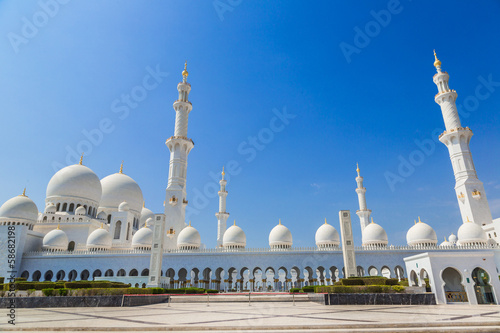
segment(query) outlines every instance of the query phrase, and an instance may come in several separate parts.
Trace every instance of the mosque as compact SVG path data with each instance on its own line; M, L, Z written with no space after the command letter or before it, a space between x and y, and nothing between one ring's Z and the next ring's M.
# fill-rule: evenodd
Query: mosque
M187 204L186 177L188 155L195 144L188 136L188 117L193 107L188 98L192 86L187 82L188 72L185 65L181 82L177 85L178 99L172 104L176 114L174 135L166 140L170 155L168 183L163 213L154 213L145 206L140 186L120 168L119 172L100 179L83 161L63 168L50 179L46 191L45 206L41 212L25 192L6 201L0 208L0 251L7 254L0 264L0 276L20 276L32 281L81 280L109 280L126 282L138 287L155 286L174 288L190 286L230 291L282 291L307 285L329 285L345 275L341 238L334 226L326 222L319 226L315 235L316 247L293 247L292 232L280 222L269 232L269 248L247 248L245 232L236 224L226 227L229 214L226 210L227 182L222 171L220 183L216 248L203 248L200 235L194 226L185 223L185 213ZM408 278L410 285L424 287L426 278L439 303L455 302L484 303L498 303L500 288L497 277L500 264L500 219L493 220L482 182L478 179L469 146L472 132L468 127L462 127L456 105L457 92L448 87L449 74L441 70L441 64L434 52L436 71L433 80L439 90L434 99L441 108L446 129L438 139L448 147L456 181L455 190L463 222L456 235L452 234L440 244L433 228L419 219L408 231L405 246L389 246L387 234L382 226L371 220L359 167L355 180L359 206L358 215L362 232L362 246L355 248L357 275L379 275L396 278Z

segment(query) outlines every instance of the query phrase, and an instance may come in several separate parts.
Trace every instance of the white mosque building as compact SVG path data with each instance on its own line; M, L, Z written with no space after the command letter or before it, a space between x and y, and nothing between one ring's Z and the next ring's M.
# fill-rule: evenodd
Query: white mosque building
M185 223L185 211L188 204L186 186L187 158L195 143L188 137L188 118L193 106L188 98L192 86L187 82L188 74L186 67L177 88L179 95L173 106L176 114L174 135L166 140L170 155L169 174L163 213L154 213L145 207L141 187L120 168L119 172L100 179L81 159L79 164L67 166L56 173L48 183L43 212L24 193L5 202L0 208L0 250L13 261L1 260L0 276L21 276L33 281L80 280L95 279L121 281L137 286L160 286L174 288L189 286L223 290L281 290L308 285L330 284L344 276L344 265L339 232L325 220L315 234L315 247L294 247L292 233L281 221L269 231L269 248L248 248L243 228L235 223L227 228L229 214L226 210L227 184L223 170L220 183L216 249L202 249L200 234L193 225ZM434 100L441 106L446 130L439 138L448 148L456 180L455 189L463 222L456 235L451 235L440 244L433 228L419 219L408 231L405 246L388 246L388 237L383 227L371 220L359 167L356 178L359 207L358 214L362 233L362 246L354 248L358 275L381 275L400 279L407 276L411 285L425 285L424 278L428 278L439 302L468 301L472 304L498 302L500 291L497 277L500 264L500 218L493 221L482 182L477 177L469 146L472 130L461 125L455 102L458 94L448 86L449 75L441 70L441 62L435 57L436 74L433 79L439 91Z

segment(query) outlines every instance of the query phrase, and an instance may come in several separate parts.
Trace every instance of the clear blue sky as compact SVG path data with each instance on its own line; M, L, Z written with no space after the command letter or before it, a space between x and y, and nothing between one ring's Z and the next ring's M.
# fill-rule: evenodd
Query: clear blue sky
M124 171L140 184L148 207L158 213L162 212L168 173L169 152L163 142L173 134L175 113L172 108L183 65L187 58L192 106L188 133L196 144L189 157L187 190L190 205L198 208L190 217L207 247L215 247L217 198L200 199L200 194L214 185L209 172L217 173L233 159L240 173L229 178L228 212L247 233L247 247L268 247L268 233L280 219L292 231L295 246L314 246L314 233L325 217L339 230L338 211L342 209L357 210L355 170L358 161L367 187L367 201L375 220L387 230L390 244L406 244L405 234L418 215L435 228L439 238L456 231L461 222L454 192L454 178L446 147L438 142L428 155L419 155L417 141L434 140L433 131L445 128L439 106L433 101L437 90L431 79L434 73L432 49L436 49L444 70L450 73L450 87L458 91L458 105L467 97L471 111L461 122L475 132L470 145L479 177L483 181L494 217L500 217L500 112L500 86L490 86L489 97L473 100L482 78L500 82L499 1L429 1L365 1L361 2L319 1L70 1L57 7L50 1L0 1L0 108L2 116L0 124L0 203L20 193L25 186L28 194L43 211L46 186L54 172L54 165L67 165L68 149L78 152L86 138L82 131L90 132L105 122L108 130L83 160L101 178L118 171L121 160L125 161ZM391 188L386 179L387 171L397 175L402 158L425 156L413 170ZM159 84L142 97L140 87L149 69L160 71ZM269 130L276 109L296 116L285 126L273 121L275 132ZM142 100L125 112L121 96L133 93ZM259 135L267 142L250 152L252 138ZM358 216L352 214L357 245L361 242ZM346 58L341 46L350 50Z

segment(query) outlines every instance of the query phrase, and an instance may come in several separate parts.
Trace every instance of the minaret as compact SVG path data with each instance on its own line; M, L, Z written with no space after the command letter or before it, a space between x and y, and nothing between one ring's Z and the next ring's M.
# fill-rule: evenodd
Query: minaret
M469 143L473 133L468 127L463 128L461 125L455 101L457 97L456 91L449 88L448 82L449 78L448 72L442 72L441 67L441 63L434 52L435 60L434 65L438 72L433 76L433 80L438 88L438 94L435 95L435 102L440 105L446 129L439 137L440 141L445 144L448 148L456 182L455 189L462 217L463 223L467 221L468 217L474 222L480 225L484 225L492 223L492 217L482 182L477 177L477 175L469 147Z
M223 247L223 237L226 230L226 222L230 214L226 210L226 198L228 194L225 188L227 182L224 178L225 174L224 167L221 174L222 178L220 181L220 191L218 192L219 198L219 212L214 215L218 218L217 241L217 247Z
M368 210L367 207L365 194L367 189L363 187L363 177L360 176L360 171L358 163L356 169L358 176L356 177L357 187L355 191L358 194L359 208L356 213L359 217L360 221L361 231L363 232L364 228L370 223L369 219L370 219L371 210Z
M165 208L166 232L170 237L165 239L166 249L173 249L177 247L177 237L179 233L185 226L185 209L188 202L186 198L186 182L187 162L188 154L194 146L193 141L187 137L188 119L189 114L192 109L192 103L187 99L192 86L187 81L188 73L186 64L182 74L183 80L176 86L180 97L173 103L173 107L176 113L174 136L166 140L166 144L170 151L169 175L166 193Z

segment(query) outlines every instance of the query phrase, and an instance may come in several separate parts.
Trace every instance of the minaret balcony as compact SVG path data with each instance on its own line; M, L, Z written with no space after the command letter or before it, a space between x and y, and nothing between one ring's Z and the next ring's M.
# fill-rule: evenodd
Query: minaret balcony
M455 132L457 133L463 131L471 132L470 133L472 136L473 134L469 127L464 127L466 128L460 127L456 127L458 128L451 129L448 131L444 131L440 136L439 134L439 139L445 135L447 134L451 134Z

